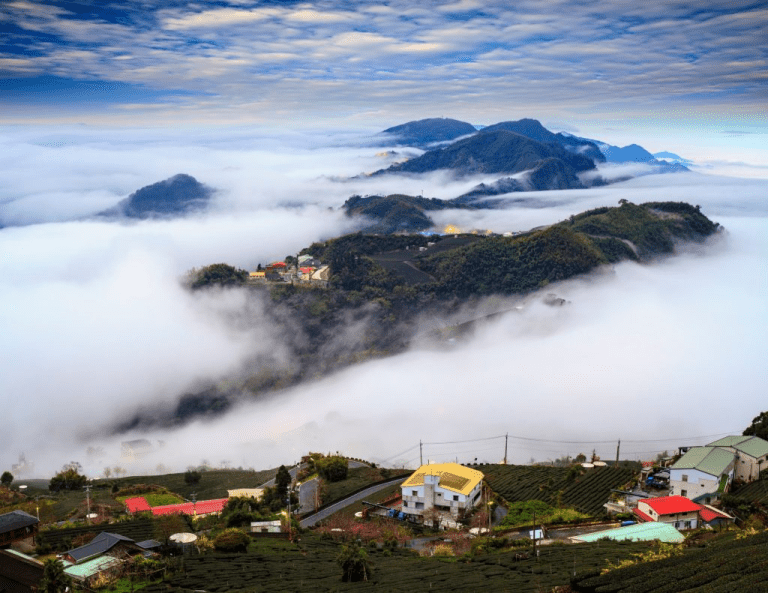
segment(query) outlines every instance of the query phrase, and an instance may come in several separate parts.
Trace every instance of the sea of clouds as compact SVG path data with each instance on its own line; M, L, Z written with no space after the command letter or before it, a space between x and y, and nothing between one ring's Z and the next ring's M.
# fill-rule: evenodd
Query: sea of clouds
M0 131L0 226L0 370L5 426L0 435L0 469L9 469L22 452L35 464L35 474L47 476L70 460L79 460L94 478L107 466L122 465L134 473L207 464L265 468L294 462L309 451L336 451L393 465L417 465L421 440L426 460L501 460L506 433L510 434L510 461L544 460L591 451L611 459L621 438L622 458L644 459L681 445L700 444L726 433L740 432L765 407L768 249L768 181L692 173L644 176L602 188L517 194L506 210L436 212L436 224L514 232L552 223L589 208L631 201L679 200L697 204L726 230L705 245L682 246L677 255L648 264L624 263L547 289L570 302L562 307L547 307L539 294L492 305L514 311L482 326L471 338L440 349L419 345L400 355L362 364L258 402L244 403L219 419L193 422L179 429L111 434L111 428L137 410L155 405L173 408L181 394L243 372L244 366L258 357L287 358L282 332L265 314L258 298L239 290L188 293L178 280L190 268L222 261L248 269L359 227L338 210L351 194L403 193L451 199L487 178L456 181L443 174L406 178L364 176L398 158L372 142L368 133L284 133L259 130L101 130L70 128L5 128ZM182 219L119 223L92 218L139 188L179 173L189 174L217 190L210 212ZM119 457L121 440L148 438L156 452L131 465ZM442 323L431 317L424 328Z

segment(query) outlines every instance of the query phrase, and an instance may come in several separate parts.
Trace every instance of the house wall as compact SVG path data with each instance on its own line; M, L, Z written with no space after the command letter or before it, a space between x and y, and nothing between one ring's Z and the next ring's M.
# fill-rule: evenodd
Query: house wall
M700 470L692 469L678 469L670 468L670 495L678 495L693 499L704 494L717 492L719 487L720 480L720 476L714 476ZM729 483L733 480L734 474L733 464L727 468L726 475L729 475ZM686 476L687 480L682 479Z
M742 452L737 452L738 458L735 465L735 478L741 480L748 482L758 479L760 471L768 467L768 455L757 458L752 457Z
M460 510L474 507L479 499L475 496L480 492L481 482L467 495L462 494L442 487L438 485L402 487L403 512L414 515L421 515L433 506L437 506L439 510L450 512L453 516L457 516Z

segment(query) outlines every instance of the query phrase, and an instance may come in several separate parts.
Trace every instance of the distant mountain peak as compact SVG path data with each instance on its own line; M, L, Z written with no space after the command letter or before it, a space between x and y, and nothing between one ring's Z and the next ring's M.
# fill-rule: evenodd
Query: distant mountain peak
M153 218L170 218L204 210L208 205L214 191L187 174L177 174L165 180L144 187L138 190L109 210L99 213L103 216L114 216L140 219Z

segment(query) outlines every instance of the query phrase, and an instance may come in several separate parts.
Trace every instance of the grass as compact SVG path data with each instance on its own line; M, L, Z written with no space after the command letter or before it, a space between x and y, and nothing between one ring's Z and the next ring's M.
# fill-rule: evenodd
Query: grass
M411 472L406 470L383 470L379 468L362 467L349 469L347 479L337 482L324 482L325 492L322 499L324 503L332 502L343 498L359 489L380 481L389 477L395 477L398 472L405 472L405 475L410 475Z

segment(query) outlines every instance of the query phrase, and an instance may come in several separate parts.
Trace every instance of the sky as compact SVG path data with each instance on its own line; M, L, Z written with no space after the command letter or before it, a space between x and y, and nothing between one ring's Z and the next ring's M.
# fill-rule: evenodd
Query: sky
M686 1L592 3L570 0L510 3L469 0L446 2L257 2L245 0L194 2L139 0L123 2L5 1L0 16L0 121L7 123L84 123L89 125L176 126L258 123L283 129L333 128L377 130L422 117L451 117L482 125L525 117L539 118L549 129L569 131L623 146L635 141L652 151L677 150L693 160L766 166L768 51L764 40L768 11L762 1L712 1L703 6Z
M768 312L768 155L766 10L760 2L710 2L705 8L685 2L618 3L540 2L371 3L363 2L33 2L5 1L0 12L0 265L0 398L9 421L0 435L0 471L26 453L42 477L77 459L93 478L106 466L123 465L119 441L137 437L165 443L130 472L153 472L160 466L177 469L201 463L266 468L294 461L310 450L335 451L390 464L417 464L419 439L429 444L424 455L438 461L501 458L502 434L512 434L510 460L523 463L594 450L610 458L619 438L626 457L644 459L682 444L699 444L743 429L765 406ZM622 264L550 289L571 302L559 310L542 305L543 294L467 305L467 318L493 307L516 310L448 351L417 345L403 355L371 362L240 408L220 419L168 431L111 435L108 428L146 405L174 406L180 394L245 373L254 360L290 364L282 329L269 322L260 298L238 290L190 294L177 281L188 269L221 261L248 269L358 227L337 210L351 194L400 193L450 199L491 178L454 179L442 173L409 178L361 176L400 158L375 132L410 120L443 116L481 125L532 116L548 127L622 146L636 142L652 152L669 150L693 161L691 174L652 175L642 166L601 166L600 175L615 180L630 172L636 178L600 188L520 194L527 201L504 210L437 212L436 223L499 231L527 230L597 206L670 199L694 203L726 229L715 241L650 265ZM210 211L180 219L118 223L92 217L136 190L184 172L215 189ZM425 328L451 322L439 317L421 320ZM99 455L87 456L86 447L102 447Z

